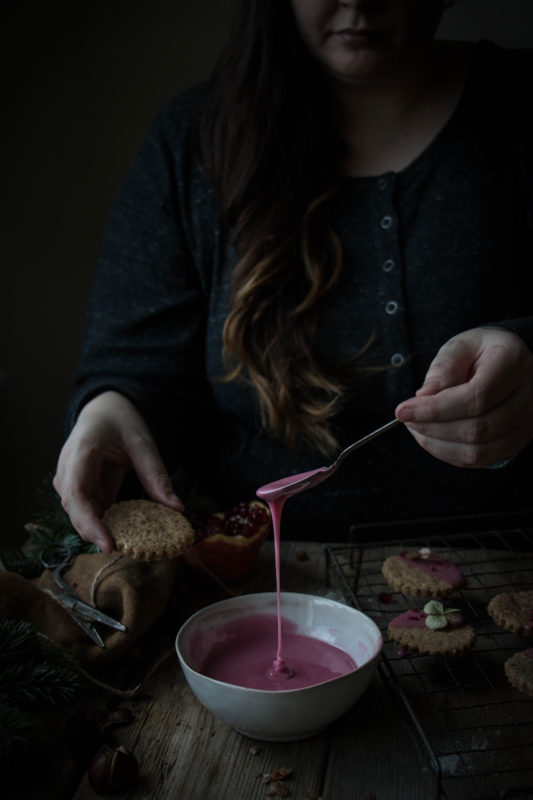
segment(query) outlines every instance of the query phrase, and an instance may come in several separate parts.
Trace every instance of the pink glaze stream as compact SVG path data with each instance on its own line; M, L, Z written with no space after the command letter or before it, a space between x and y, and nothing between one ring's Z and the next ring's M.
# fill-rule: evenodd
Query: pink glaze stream
M277 628L278 632L277 645L277 654L273 664L273 669L274 673L278 672L291 675L282 657L282 644L281 603L280 586L281 588L280 567L280 543L281 521L282 511L286 497L282 496L268 501L271 512L273 529L275 554L276 596L277 594Z
M251 615L228 624L224 631L227 641L212 652L201 667L202 673L217 680L249 688L273 691L287 689L296 689L318 684L353 671L357 668L357 664L347 653L331 644L315 638L299 634L294 630L295 624L285 620L285 633L282 624L280 565L280 538L282 510L288 494L262 492L274 484L257 490L257 495L268 502L271 511L274 539L277 615ZM313 474L319 470L276 482L280 484ZM288 665L284 657L288 658Z
M316 638L296 633L296 624L282 618L280 581L280 538L282 510L289 493L271 491L273 486L281 487L299 479L315 476L321 469L277 481L259 489L256 494L268 503L271 511L274 539L277 615L251 615L228 623L223 630L225 640L210 653L201 667L201 672L211 678L243 687L273 691L302 688L315 685L352 672L357 669L357 665L350 655L334 645ZM300 492L309 485L301 485ZM285 631L282 630L282 620L285 624Z

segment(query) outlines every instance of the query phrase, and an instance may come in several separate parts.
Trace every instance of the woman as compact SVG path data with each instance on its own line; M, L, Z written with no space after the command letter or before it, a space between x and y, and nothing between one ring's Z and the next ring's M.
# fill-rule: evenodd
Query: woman
M127 470L134 470L149 497L180 509L192 490L213 494L222 508L252 497L260 484L327 463L338 449L395 416L405 424L358 452L323 486L290 500L285 509L285 529L291 538L343 539L350 523L528 508L527 483L533 427L533 333L525 277L531 234L531 136L520 101L531 70L529 54L508 52L489 44L447 43L433 39L443 8L442 0L247 0L237 15L234 32L209 84L183 94L162 111L133 166L111 214L89 308L87 331L70 415L71 433L60 455L55 485L79 535L109 552L113 545L100 516L116 496Z

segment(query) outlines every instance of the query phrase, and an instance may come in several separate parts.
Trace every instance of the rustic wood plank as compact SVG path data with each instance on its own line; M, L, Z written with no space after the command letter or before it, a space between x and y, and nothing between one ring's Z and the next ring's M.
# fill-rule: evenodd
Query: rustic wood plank
M378 675L367 691L350 712L330 728L331 744L323 792L324 800L352 800L357 797L363 800L430 800L435 797L436 783L435 777L429 767L425 753L421 753L413 737L403 723L399 708Z
M228 596L223 586L184 572L167 614L144 644L145 657L130 676L130 687L142 680L147 697L132 704L136 719L135 724L117 731L116 740L135 751L141 764L141 781L131 792L120 795L127 800L179 798L186 800L258 800L266 797L267 787L258 776L285 765L295 771L287 785L292 800L303 800L307 797L331 800L431 800L436 796L436 782L428 758L388 682L378 673L367 692L345 716L316 737L293 743L263 743L244 737L206 711L189 691L174 652L174 637L182 621L198 607ZM446 790L456 800L490 796L493 767L501 770L499 786L506 787L513 776L505 775L505 754L513 752L506 764L520 769L528 780L529 738L520 753L513 745L520 739L520 722L526 723L532 705L508 686L501 672L503 637L493 646L493 627L486 614L487 594L519 587L531 580L531 557L523 553L517 566L508 553L496 553L489 564L485 553L466 552L463 560L470 579L467 600L481 635L473 662L464 659L462 676L431 659L401 659L387 646L402 686L413 699L415 711L437 746ZM336 580L326 586L324 549L320 544L284 542L281 579L283 590L325 595L344 601L341 585ZM385 551L366 552L361 574L360 592L368 613L383 624L390 615L402 611L400 599L395 596L392 605L383 605L376 599L387 587L378 569ZM247 579L227 587L233 594L276 590L272 541L267 541ZM465 710L454 692L458 678L470 677L470 694L462 692L471 708ZM99 800L84 776L73 800ZM471 759L473 768L488 774L471 781L463 775L465 759ZM501 708L491 704L491 692L506 697L505 715L509 724L504 725ZM475 684L480 664L492 685L485 687ZM498 741L498 760L494 761L483 742ZM462 729L450 736L449 729L459 719ZM510 635L509 649L517 642Z

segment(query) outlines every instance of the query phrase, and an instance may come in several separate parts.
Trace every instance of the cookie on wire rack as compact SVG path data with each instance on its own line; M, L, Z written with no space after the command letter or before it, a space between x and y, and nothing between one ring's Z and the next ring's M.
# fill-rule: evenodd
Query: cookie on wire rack
M523 591L503 592L494 596L490 601L487 607L487 610L490 616L496 624L511 632L526 636L533 636L533 590L527 590Z
M114 540L117 551L133 558L147 561L173 559L181 555L192 545L195 535L193 527L184 515L178 511L156 502L141 499L120 502L113 505L105 512L103 522L108 528Z
M422 655L447 657L461 655L469 650L475 644L476 635L472 626L464 623L460 610L455 608L444 608L443 604L436 600L432 600L425 604L424 609L411 609L399 615L390 621L387 631L390 639L406 650L412 651Z
M504 664L504 670L507 678L510 684L520 691L533 697L533 647L522 651L518 652L506 660Z
M397 555L390 556L383 562L382 572L389 585L396 591L408 597L439 598L444 598L465 585L465 579L461 570L454 564L446 558L440 557L428 548L422 548L418 550L404 551Z

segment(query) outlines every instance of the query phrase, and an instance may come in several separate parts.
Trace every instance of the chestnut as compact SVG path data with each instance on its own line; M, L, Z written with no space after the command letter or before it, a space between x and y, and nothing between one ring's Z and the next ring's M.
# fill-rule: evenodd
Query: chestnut
M139 770L137 760L133 754L122 745L114 748L104 744L91 760L88 771L88 779L94 790L103 794L111 794L121 792L133 787L137 780Z

